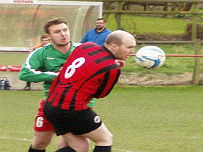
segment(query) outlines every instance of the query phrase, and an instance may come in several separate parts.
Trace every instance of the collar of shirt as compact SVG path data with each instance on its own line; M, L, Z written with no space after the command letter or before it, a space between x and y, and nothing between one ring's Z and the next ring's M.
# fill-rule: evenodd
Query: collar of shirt
M102 31L98 32L95 27L95 32L99 34L106 30L106 29L105 27Z
M108 50L103 44L102 48L115 60L116 58L110 50Z

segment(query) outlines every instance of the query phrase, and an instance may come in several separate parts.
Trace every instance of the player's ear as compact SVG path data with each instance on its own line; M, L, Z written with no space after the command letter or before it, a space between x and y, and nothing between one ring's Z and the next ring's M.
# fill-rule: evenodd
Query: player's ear
M119 46L117 44L113 43L112 46L112 47L115 51Z
M111 52L116 56L117 53L118 55L119 46L117 44L113 43L112 45L111 43Z

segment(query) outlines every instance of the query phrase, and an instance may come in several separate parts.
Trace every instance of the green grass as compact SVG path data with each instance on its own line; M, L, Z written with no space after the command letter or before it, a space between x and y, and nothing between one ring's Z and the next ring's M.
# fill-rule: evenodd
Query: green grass
M25 61L28 55L28 52L24 53L1 53L0 56L0 65L8 66L9 65L22 65Z
M188 23L191 23L191 20L186 20L174 18L164 18L145 16L127 15L122 15L121 20L122 18L121 26L127 31L132 33L141 34L153 33L167 35L179 34L183 34L186 32L186 28ZM111 29L112 30L116 30L117 28L117 27L114 15L110 15L107 17L107 28Z
M202 130L203 122L203 101L202 86L196 86L156 87L134 87L118 85L111 93L110 95L105 98L97 100L96 103L95 111L102 117L103 121L114 135L113 152L192 152L203 152L203 146L202 140L203 136ZM40 100L43 96L43 92L33 91L0 91L0 142L0 151L5 152L18 152L27 151L33 137L33 133L32 129L34 120ZM50 152L56 150L57 137L53 141L46 151ZM93 146L93 143L91 143L91 150Z

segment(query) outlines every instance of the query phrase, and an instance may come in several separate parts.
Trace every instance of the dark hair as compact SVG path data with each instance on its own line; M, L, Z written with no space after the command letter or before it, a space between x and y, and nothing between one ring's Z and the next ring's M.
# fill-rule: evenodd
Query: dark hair
M45 34L41 36L40 39L41 40L45 38L48 38L48 36L49 35Z
M50 20L49 20L45 23L44 28L45 33L49 34L50 32L49 31L49 27L53 25L63 24L61 23L63 23L67 25L67 22L63 19L59 18L55 18Z
M97 20L103 20L104 24L105 22L106 21L102 18L98 18L95 20L99 21Z

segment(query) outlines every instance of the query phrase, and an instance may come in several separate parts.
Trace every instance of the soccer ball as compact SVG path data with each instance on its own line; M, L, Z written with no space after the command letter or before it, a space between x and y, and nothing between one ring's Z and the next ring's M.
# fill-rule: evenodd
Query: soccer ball
M138 50L136 54L135 59L139 66L143 67L144 68L153 69L161 67L164 63L166 58L164 51L158 47L154 46L145 46Z

